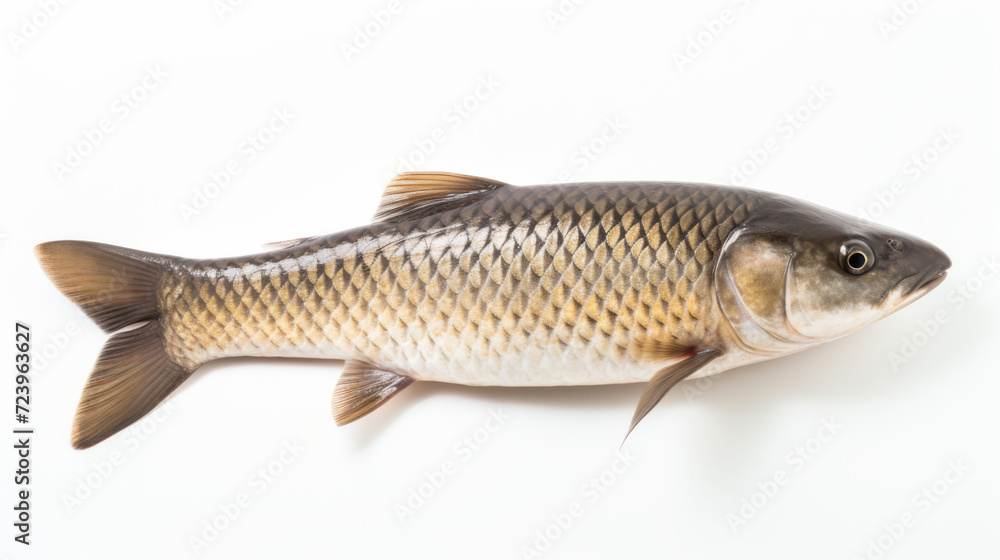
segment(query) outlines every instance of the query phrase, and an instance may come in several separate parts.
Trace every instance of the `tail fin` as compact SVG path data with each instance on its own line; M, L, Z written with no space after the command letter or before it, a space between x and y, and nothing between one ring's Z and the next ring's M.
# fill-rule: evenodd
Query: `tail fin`
M156 288L162 275L177 259L173 257L142 252L115 246L79 241L56 241L37 245L36 253L43 268L59 290L77 305L107 333L145 322L140 326L114 334L105 345L87 382L75 415L71 444L78 449L87 448L115 434L148 413L195 370L175 363L166 352L159 317Z

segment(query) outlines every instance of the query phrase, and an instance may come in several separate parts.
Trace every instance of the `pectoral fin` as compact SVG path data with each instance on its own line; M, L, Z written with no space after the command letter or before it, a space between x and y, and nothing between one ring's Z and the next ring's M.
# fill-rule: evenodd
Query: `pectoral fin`
M691 375L717 357L722 354L715 350L705 350L693 354L684 360L667 367L657 372L647 384L644 389L625 439L642 419L654 408L667 393L671 389L678 383Z
M336 423L341 426L359 419L372 412L413 382L413 378L379 368L371 364L355 360L348 360L334 391L332 405Z
M683 345L670 338L663 339L645 336L636 338L633 344L633 353L635 357L642 360L657 361L663 361L681 357L686 354L691 355L695 354L692 347Z

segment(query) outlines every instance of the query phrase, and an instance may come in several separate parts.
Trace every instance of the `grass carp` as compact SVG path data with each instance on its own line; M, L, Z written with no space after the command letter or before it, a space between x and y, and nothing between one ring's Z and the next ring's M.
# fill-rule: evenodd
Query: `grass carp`
M144 416L206 361L235 356L268 356L343 359L346 365L334 391L333 408L337 424L349 423L369 413L415 381L428 380L469 385L518 386L588 385L647 382L628 431L678 382L799 351L850 333L908 305L942 282L951 263L941 250L918 238L792 198L756 190L702 184L655 182L589 183L520 187L482 178L440 172L400 174L388 185L373 224L339 233L291 241L272 251L243 257L194 260L81 241L53 241L36 246L37 257L55 285L103 329L111 334L87 382L74 421L72 444L79 449L94 445Z

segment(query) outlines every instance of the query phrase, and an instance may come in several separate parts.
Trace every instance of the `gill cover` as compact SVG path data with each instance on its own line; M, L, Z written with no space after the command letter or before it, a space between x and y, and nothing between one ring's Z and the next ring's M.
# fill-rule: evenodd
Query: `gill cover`
M760 227L744 226L733 232L725 243L715 271L715 281L718 303L736 341L744 350L760 354L778 354L794 348L813 343L815 338L803 334L793 325L791 317L795 312L792 308L796 301L794 297L794 265L796 253L794 238L786 233Z

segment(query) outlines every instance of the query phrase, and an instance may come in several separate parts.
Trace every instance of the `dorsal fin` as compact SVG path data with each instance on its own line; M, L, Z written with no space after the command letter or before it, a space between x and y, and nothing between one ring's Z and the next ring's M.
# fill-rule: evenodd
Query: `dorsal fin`
M278 250L287 249L316 239L320 236L310 236L282 241L269 242L262 245L269 250Z
M405 172L394 177L386 187L374 218L376 221L391 222L399 222L422 217L443 211L461 207L479 200L506 183L480 177L444 172Z

